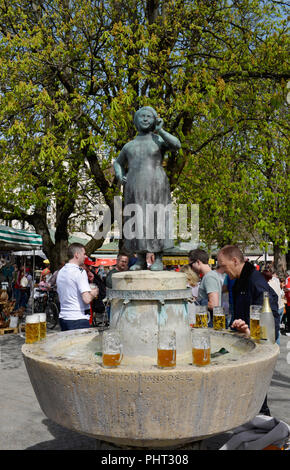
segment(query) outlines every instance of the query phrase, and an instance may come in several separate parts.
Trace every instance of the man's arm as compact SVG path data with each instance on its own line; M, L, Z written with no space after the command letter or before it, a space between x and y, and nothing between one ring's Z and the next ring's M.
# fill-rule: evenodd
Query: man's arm
M95 288L90 291L84 292L82 294L82 298L84 302L84 303L89 304L93 301L92 300L98 296L99 289L97 288Z
M219 293L217 292L211 292L209 293L208 294L208 307L211 311L214 307L219 306Z

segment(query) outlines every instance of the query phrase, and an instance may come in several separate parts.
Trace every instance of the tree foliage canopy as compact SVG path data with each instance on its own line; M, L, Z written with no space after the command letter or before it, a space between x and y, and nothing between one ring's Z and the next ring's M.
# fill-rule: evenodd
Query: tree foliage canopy
M287 192L287 121L285 99L289 69L287 59L287 11L284 2L253 0L89 0L85 2L77 0L0 0L0 99L0 161L1 167L0 216L27 220L44 236L46 250L59 253L67 241L67 223L81 194L78 181L87 163L89 186L93 183L111 209L113 196L120 191L109 169L112 161L125 143L136 134L131 120L136 109L145 104L153 105L165 122L164 128L181 139L182 151L168 155L166 170L177 201L188 201L200 204L201 236L209 245L214 242L234 241L249 234L249 230L266 231L274 241L282 246L285 240L286 220L282 209ZM56 204L56 237L54 245L48 233L46 209L52 198ZM259 209L267 205L268 213Z

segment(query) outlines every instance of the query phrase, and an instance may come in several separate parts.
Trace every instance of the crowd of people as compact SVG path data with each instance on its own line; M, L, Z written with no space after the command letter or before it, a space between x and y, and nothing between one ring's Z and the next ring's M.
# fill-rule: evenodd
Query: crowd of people
M207 305L210 315L210 322L208 326L212 326L214 306L223 306L227 317L227 327L235 328L247 332L249 328L249 310L251 304L262 304L264 291L268 291L270 295L270 302L275 319L276 339L279 344L279 331L289 332L290 324L289 314L290 306L290 272L287 273L287 278L279 278L271 266L267 265L262 269L258 269L253 263L248 262L238 247L223 247L218 253L216 266L213 270L209 264L209 255L204 250L198 249L190 251L188 264L176 270L186 273L188 285L192 290L192 298L198 305ZM69 261L60 272L61 276L57 276L59 270L53 274L48 282L56 284L61 306L60 315L60 323L73 321L86 320L85 325L92 325L92 318L102 319L106 313L108 322L110 318L110 307L105 304L106 294L106 288L112 288L112 274L128 270L136 261L136 255L130 256L125 253L121 253L117 256L116 265L112 267L105 273L104 269L97 270L95 262L87 257L83 245L73 243L69 250ZM78 274L77 281L70 288L68 282L69 272ZM87 296L86 292L90 292L96 288L94 298ZM147 259L148 267L154 260L152 256ZM65 328L73 327L74 323L69 323ZM47 276L47 272L41 273Z
M254 303L262 304L262 294L264 290L269 289L271 304L275 318L276 338L279 344L279 333L285 334L290 332L290 270L283 274L275 272L273 263L258 264L248 261L237 247L224 247L218 253L216 266L212 269L209 263L209 255L206 251L199 249L190 251L187 265L171 267L164 266L164 269L172 269L186 273L188 286L192 291L192 298L196 304L207 305L210 315L210 322L208 326L212 326L214 306L223 306L227 320L227 327L238 327L246 332L249 324L249 306ZM129 256L125 253L119 253L115 265L108 267L96 267L95 261L86 257L84 245L79 244L71 244L68 251L68 263L62 263L53 273L48 259L44 260L36 290L46 291L52 288L58 294L60 302L60 325L64 330L64 322L78 320L86 320L85 325L91 325L110 320L110 307L106 302L106 288L112 288L112 277L114 273L128 270L137 260L136 255ZM15 300L15 310L21 307L27 307L32 288L32 277L31 268L4 262L0 269L1 281L6 281L9 298ZM75 293L69 286L70 273L78 274L73 284L77 289ZM154 261L154 255L150 253L147 257L148 268ZM90 292L95 289L95 294L93 298L83 293ZM252 292L248 295L244 294L246 287ZM86 289L81 293L79 289ZM67 297L63 294L68 291ZM71 268L77 266L77 270ZM85 284L82 283L85 278Z

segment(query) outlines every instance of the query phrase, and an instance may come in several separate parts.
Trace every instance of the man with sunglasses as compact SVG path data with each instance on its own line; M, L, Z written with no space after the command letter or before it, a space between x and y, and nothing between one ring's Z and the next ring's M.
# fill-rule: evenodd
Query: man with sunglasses
M221 285L220 280L218 274L214 271L212 271L208 263L209 259L209 255L205 251L201 249L195 249L189 252L189 264L194 272L203 277L200 284L198 293L197 302L201 305L207 305L210 313L211 318L209 326L212 326L213 308L221 305Z

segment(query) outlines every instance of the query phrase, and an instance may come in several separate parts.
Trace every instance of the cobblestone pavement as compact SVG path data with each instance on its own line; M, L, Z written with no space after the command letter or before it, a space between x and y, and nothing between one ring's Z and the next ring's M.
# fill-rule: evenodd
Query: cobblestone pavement
M22 357L21 348L24 343L24 337L18 334L0 335L0 395L1 399L0 416L0 450L22 450L26 449L37 450L101 450L116 449L116 447L69 430L53 422L44 415L39 405L31 385ZM280 354L274 372L268 395L268 403L272 416L290 425L290 336L281 336ZM216 450L230 437L230 433L223 433L206 441L206 449ZM190 451L190 445L186 448Z

